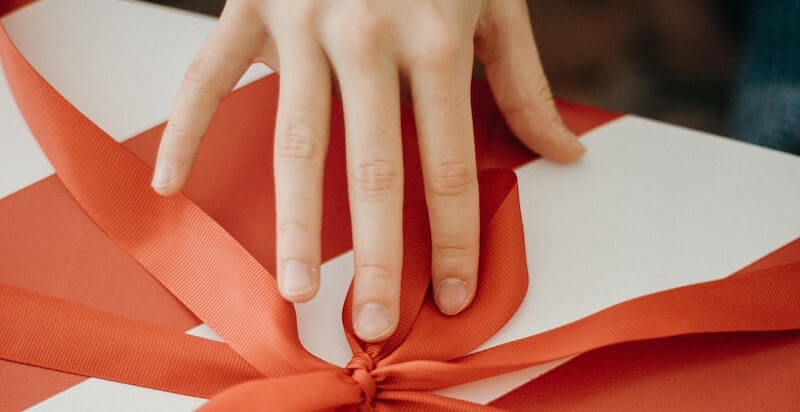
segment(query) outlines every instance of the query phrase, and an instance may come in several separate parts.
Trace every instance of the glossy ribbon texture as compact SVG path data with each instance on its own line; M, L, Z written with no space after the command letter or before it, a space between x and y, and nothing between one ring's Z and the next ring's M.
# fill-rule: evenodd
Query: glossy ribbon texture
M743 271L723 279L661 292L624 302L559 328L471 354L473 349L497 332L513 314L526 294L528 274L515 176L510 170L485 169L480 173L481 249L478 291L473 304L458 317L440 315L429 293L430 247L422 185L405 185L403 288L400 323L396 333L383 344L364 344L353 334L349 295L343 309L343 325L354 356L344 369L311 356L299 343L293 306L280 297L273 276L241 243L185 195L161 198L148 187L152 170L133 153L121 146L66 101L26 62L4 31L0 30L0 56L15 99L30 129L73 198L97 225L199 318L226 341L218 343L0 282L0 359L87 376L91 376L210 399L202 408L210 411L266 410L489 410L494 408L435 395L431 391L498 375L618 343L697 333L792 330L800 327L800 258L785 264ZM407 168L407 183L421 180L418 168ZM404 119L404 138L413 143L413 130ZM490 143L476 131L479 150ZM492 165L492 159L481 159L481 165ZM277 82L274 75L264 81Z

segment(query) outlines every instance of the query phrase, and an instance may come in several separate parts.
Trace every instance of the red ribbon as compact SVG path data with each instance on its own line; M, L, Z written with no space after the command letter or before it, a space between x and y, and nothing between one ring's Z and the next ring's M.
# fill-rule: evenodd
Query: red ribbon
M524 297L528 278L515 178L511 171L481 171L481 255L478 293L471 307L458 317L441 316L428 293L430 249L423 195L418 185L408 184L404 217L405 250L400 324L395 335L382 344L365 344L354 338L347 296L343 313L346 332L354 357L344 369L311 356L299 343L293 307L278 295L273 277L244 247L192 201L182 195L164 199L149 189L150 168L103 132L59 95L23 58L4 31L0 30L0 54L13 94L28 125L71 195L102 229L210 327L226 340L224 345L0 283L0 358L87 376L92 376L212 399L203 407L210 410L320 410L347 407L370 409L476 410L488 407L435 395L428 391L490 377L616 343L696 333L799 329L800 319L800 262L744 272L720 280L674 289L630 300L559 328L477 353L466 355L505 324ZM418 168L408 168L407 183L420 180ZM413 131L405 126L404 137L413 151ZM478 147L489 143L477 132Z

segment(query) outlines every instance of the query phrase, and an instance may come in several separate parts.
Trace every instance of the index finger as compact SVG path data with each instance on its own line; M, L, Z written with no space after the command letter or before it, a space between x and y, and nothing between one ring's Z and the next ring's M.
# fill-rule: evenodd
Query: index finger
M236 13L224 14L220 21L206 40L200 51L186 73L174 102L172 112L162 137L158 152L152 184L153 188L162 195L170 195L178 192L188 178L199 145L223 97L230 92L252 62L252 56L258 44L264 40L258 31L248 27Z

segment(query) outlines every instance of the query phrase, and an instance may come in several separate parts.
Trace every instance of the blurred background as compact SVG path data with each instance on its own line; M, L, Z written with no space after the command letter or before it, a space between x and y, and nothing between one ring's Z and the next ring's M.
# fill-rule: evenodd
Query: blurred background
M615 111L635 114L756 143L800 154L800 0L529 0L530 15L544 65L555 96ZM225 0L146 0L217 16L221 11Z

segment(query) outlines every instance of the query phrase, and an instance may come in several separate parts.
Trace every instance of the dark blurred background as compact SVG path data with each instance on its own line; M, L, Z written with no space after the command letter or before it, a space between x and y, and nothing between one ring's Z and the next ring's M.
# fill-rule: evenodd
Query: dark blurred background
M529 7L534 30L547 74L558 97L617 111L636 114L718 134L727 135L800 154L800 0L529 0ZM225 0L148 0L153 2L215 15L221 12Z

